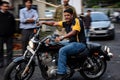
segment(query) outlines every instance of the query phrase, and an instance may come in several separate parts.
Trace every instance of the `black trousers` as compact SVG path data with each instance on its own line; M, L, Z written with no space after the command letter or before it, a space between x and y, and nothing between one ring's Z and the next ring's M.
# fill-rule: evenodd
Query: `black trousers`
M32 37L34 29L23 29L21 33L22 33L22 55L24 53L28 44L29 39Z
M7 60L9 63L12 59L13 55L13 40L12 36L10 37L0 37L0 62L3 62L4 60L4 42L6 45L6 49L7 47L6 52L7 56Z

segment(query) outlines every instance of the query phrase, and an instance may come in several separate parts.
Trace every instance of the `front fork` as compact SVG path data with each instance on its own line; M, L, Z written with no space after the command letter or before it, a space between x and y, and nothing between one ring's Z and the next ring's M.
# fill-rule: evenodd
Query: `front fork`
M41 71L41 74L44 79L49 80L48 73L47 75L48 66L45 65L42 61L39 56L39 54L37 54L38 65Z
M35 50L35 51L28 46L27 45L27 50L25 52L23 56L24 56L24 59L26 57L28 52L30 52L32 55L29 60L29 61L24 70L22 74L23 77L25 74L29 69L29 67L35 56L37 56L38 64L39 67L42 73L41 73L44 78L47 79L48 79L48 77L47 73L48 67L47 66L43 64L42 60L39 58L39 54L36 54L38 49ZM37 48L38 48L38 47L37 46Z
M31 64L33 60L34 56L35 53L31 53L34 54L30 57L28 62L22 74L20 75L23 76L29 71L29 69ZM23 57L24 59L28 58L26 57L28 52L29 52L29 50L27 49L24 54ZM30 51L30 52L31 52L32 51Z

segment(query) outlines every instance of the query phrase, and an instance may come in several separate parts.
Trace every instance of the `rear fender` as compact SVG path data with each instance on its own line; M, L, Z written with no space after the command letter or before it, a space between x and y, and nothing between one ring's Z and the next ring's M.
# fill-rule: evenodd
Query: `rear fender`
M104 57L105 60L110 61L110 57L106 54L108 53L103 52L105 51L100 50L100 52Z

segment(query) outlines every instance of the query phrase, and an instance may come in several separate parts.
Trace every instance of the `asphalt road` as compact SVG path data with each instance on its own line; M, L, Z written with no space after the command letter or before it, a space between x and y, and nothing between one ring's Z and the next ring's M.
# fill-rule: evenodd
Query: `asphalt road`
M116 36L114 40L109 40L104 38L94 39L90 40L93 42L96 42L102 44L102 46L105 46L106 45L110 47L112 53L114 53L114 57L110 60L112 61L107 62L108 64L107 69L105 73L100 79L101 80L120 80L120 41L119 43L120 39L120 25L119 24L115 24L115 26ZM39 68L36 67L36 69L34 73L34 74L30 80L44 80L40 74L40 72ZM77 71L70 80L84 80L84 79ZM0 80L3 80L3 75L5 68L6 67L0 69Z

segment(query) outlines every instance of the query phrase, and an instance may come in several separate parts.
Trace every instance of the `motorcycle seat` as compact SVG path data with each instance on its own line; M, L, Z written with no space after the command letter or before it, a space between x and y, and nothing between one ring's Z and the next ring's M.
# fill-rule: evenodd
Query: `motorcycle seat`
M89 42L87 44L88 49L93 50L97 50L101 48L101 45L97 43Z

